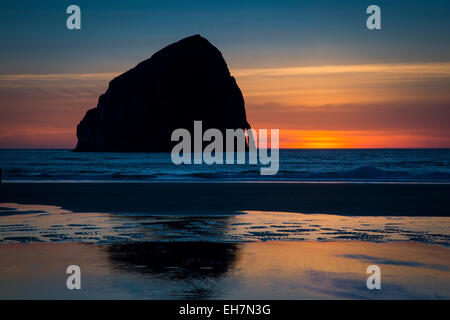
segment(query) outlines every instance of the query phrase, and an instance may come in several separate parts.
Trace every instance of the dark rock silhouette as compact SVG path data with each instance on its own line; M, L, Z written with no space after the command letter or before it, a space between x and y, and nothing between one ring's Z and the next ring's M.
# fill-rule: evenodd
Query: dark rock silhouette
M112 80L107 91L100 96L97 107L89 110L77 127L78 142L75 151L149 152L169 152L177 142L171 142L171 133L178 128L188 128L193 138L193 122L200 119L203 123L203 131L209 128L226 129L251 128L247 121L243 96L235 80L230 74L226 63L220 51L207 40L199 35L194 35L167 46L133 68Z

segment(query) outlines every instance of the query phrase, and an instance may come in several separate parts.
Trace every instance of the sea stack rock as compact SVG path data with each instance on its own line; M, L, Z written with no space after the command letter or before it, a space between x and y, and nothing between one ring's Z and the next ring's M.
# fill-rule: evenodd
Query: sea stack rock
M77 127L78 142L75 151L145 152L169 152L176 143L171 141L171 133L178 128L184 128L190 131L193 137L193 122L201 119L204 131L209 128L226 129L249 129L250 125L247 121L244 100L240 89L229 71L221 52L206 39L197 34L172 44L155 53L152 57L140 63L135 67L110 81L107 91L99 97L97 108L89 109Z

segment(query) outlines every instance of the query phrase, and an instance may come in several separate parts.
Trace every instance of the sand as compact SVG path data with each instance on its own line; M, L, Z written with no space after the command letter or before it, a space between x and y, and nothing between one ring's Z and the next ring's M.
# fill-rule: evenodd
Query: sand
M244 211L278 211L304 213L319 213L343 215L374 216L449 216L450 184L380 184L348 183L2 183L0 187L0 203L11 203L59 206L74 212L97 212L120 213L133 212L167 214L217 214Z
M417 241L450 246L450 217L364 216L347 216L327 214L308 214L284 212L256 211L246 211L238 214L220 215L162 215L135 213L70 212L57 206L4 203L0 203L0 243L59 242L73 242L99 244L111 244L133 242L166 241L183 241L198 242L205 241L234 243L268 241L368 241L372 242L389 241Z
M68 243L20 244L0 244L0 299L235 299L446 299L450 298L450 251L442 246L410 242L371 243L367 242L306 242L217 243L187 242L155 243L151 242L110 245L95 245ZM81 269L81 290L68 290L66 286L66 268L70 265L78 265ZM377 264L381 270L381 290L369 290L365 284L369 275L366 271L367 266Z
M266 183L2 183L0 187L0 299L284 299L449 299L450 263L448 240L450 185L442 184ZM82 270L82 290L66 289L66 267L77 264ZM374 264L381 268L381 290L368 290L366 268Z

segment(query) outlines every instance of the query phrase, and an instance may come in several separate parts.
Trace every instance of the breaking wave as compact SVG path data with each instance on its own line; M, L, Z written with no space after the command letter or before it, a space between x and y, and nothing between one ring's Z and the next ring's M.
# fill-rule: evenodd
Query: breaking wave
M115 181L119 182L138 181L327 181L410 182L439 182L450 183L450 149L439 150L280 150L279 170L277 174L272 176L261 176L260 171L262 166L254 165L174 165L170 160L170 154L123 154L101 153L71 153L67 150L0 150L0 168L2 168L2 177L4 181Z

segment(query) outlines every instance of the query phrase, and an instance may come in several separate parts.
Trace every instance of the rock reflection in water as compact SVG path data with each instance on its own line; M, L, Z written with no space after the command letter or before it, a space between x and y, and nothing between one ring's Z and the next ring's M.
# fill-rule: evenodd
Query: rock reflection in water
M200 299L211 298L221 293L213 291L216 286L211 286L210 280L214 281L218 280L222 277L230 270L234 268L239 258L239 244L227 243L199 242L148 242L144 243L115 244L105 247L109 258L112 263L113 267L119 270L136 273L153 278L159 278L171 281L180 281L180 287L184 288L181 293L185 297L193 299Z

